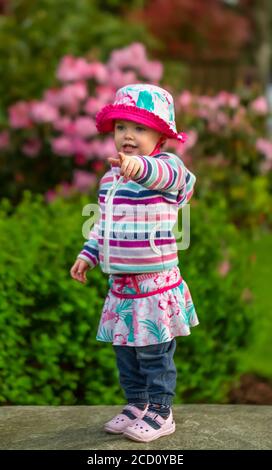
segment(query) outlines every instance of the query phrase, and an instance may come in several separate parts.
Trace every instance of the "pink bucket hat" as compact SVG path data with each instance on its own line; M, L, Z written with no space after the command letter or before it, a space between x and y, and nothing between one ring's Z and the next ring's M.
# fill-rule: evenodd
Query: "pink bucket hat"
M183 132L178 133L176 127L175 118L174 103L172 95L164 89L154 85L148 84L131 84L120 88L116 93L115 100L113 104L106 105L100 110L96 116L96 126L98 131L102 133L114 131L114 121L118 119L129 120L142 124L155 130L163 134L170 139L176 139L183 143L186 141L187 135Z

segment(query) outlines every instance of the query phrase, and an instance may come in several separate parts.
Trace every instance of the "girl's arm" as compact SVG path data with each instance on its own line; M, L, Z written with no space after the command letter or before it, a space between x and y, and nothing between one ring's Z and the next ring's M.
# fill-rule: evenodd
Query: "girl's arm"
M88 240L84 243L83 248L77 257L77 258L81 259L85 261L89 264L90 268L94 268L99 262L99 248L98 250L99 225L100 217L99 219L95 224L92 230L91 229L88 236ZM101 217L101 212L100 215Z
M133 180L149 189L161 190L170 192L171 191L181 190L184 187L186 178L186 168L182 160L172 153L168 155L163 155L157 158L148 156L137 156L133 157L142 165L140 169L133 178Z

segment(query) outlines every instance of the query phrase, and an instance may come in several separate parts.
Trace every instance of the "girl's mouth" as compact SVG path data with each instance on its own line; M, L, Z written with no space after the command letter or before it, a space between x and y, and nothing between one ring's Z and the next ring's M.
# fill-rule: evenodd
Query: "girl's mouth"
M126 153L132 153L136 151L137 147L138 146L127 145L123 145L125 146L122 146L123 151Z

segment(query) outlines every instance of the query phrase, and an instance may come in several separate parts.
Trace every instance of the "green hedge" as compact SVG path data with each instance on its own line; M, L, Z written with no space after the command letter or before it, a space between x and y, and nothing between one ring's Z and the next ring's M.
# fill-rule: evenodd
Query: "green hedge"
M2 289L0 295L0 403L4 405L27 405L116 404L124 402L124 398L118 382L118 376L111 344L97 342L95 336L107 288L107 276L97 267L88 274L88 283L84 286L71 279L69 272L76 256L82 245L81 227L84 220L81 214L82 206L91 201L84 196L68 200L56 199L51 205L45 205L41 196L33 196L26 191L22 202L14 210L5 199L0 205L0 277ZM191 206L191 243L188 250L180 252L180 266L182 274L190 288L201 324L193 330L189 337L177 338L176 362L178 375L176 402L224 402L228 382L236 371L236 353L245 343L251 308L241 298L245 265L241 261L242 239L233 226L226 222L224 201L215 199L214 206L207 208L202 202L194 201ZM216 269L224 256L229 256L232 266L227 276L222 278Z

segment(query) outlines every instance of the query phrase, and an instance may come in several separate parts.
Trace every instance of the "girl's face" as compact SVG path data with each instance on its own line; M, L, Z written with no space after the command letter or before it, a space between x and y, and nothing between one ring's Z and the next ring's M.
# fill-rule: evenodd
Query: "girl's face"
M150 128L132 121L122 120L116 120L114 128L114 139L116 147L118 152L122 152L128 155L149 155L153 150L158 141L162 134Z

